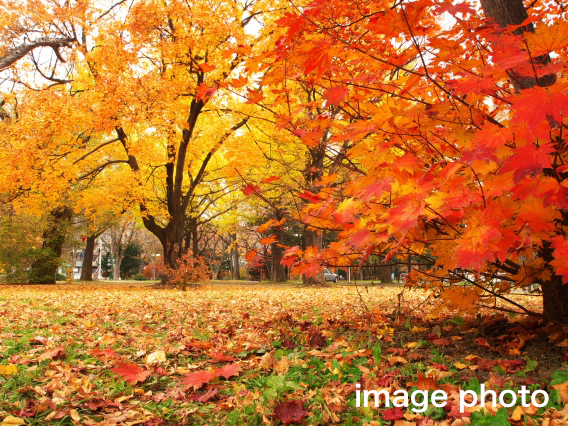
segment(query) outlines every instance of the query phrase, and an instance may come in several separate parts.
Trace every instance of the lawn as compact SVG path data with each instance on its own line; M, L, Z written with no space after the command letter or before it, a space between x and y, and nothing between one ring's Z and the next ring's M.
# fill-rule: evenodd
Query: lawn
M0 334L0 418L7 424L224 424L233 425L296 424L457 425L568 425L568 372L566 368L568 340L562 328L499 312L485 312L481 315L458 315L456 311L433 314L439 303L424 291L399 288L357 287L302 288L294 285L223 285L216 283L182 292L132 284L109 283L44 286L0 286L1 329ZM444 407L427 406L425 412L415 412L421 401L404 408L379 406L357 407L356 383L363 389L389 390L444 390L449 397ZM458 390L479 391L482 384L497 391L525 386L532 391L542 389L550 395L545 407L522 407L519 403L509 408L474 405L460 410ZM534 310L540 300L534 297L515 296Z

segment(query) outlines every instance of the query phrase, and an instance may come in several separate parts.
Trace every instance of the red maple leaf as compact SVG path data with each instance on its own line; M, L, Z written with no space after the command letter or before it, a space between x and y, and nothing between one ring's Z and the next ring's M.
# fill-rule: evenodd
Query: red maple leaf
M366 202L370 200L374 197L378 199L380 198L383 192L391 190L391 186L392 178L387 178L387 179L376 181L366 186L362 191L357 194L362 200Z
M196 96L198 100L206 100L210 98L217 91L218 87L214 86L215 87L211 87L207 86L204 82L198 86Z
M357 248L362 246L367 240L369 238L370 232L366 229L362 229L350 235L347 241L349 243L348 244L352 245Z
M227 355L224 354L220 352L212 351L210 355L213 361L222 362L227 362L234 361L235 357Z
M219 390L216 388L212 388L214 389L211 389L206 393L196 398L196 402L206 403L210 401L219 397Z
M206 63L198 64L201 71L206 73L211 71L215 69L216 67L213 65Z
M218 377L222 377L227 379L232 376L237 376L241 370L241 365L236 363L226 365L225 366L215 370L214 372Z
M261 238L260 240L260 244L266 245L271 244L277 241L276 236L274 235L270 235L272 236Z
M264 99L263 93L259 90L259 91L248 89L247 88L248 94L248 99L247 104L251 104L258 103Z
M299 197L308 201L312 203L317 203L323 201L323 199L317 195L312 193L312 192L306 190L301 193L297 193Z
M515 153L504 165L499 172L506 173L513 170L515 171L513 178L514 182L519 182L525 175L530 173L532 174L539 173L545 168L551 168L551 158L550 154L555 151L554 147L550 143L542 144L538 146L532 143L529 143L521 147L517 148Z
M445 406L443 408L448 411L447 415L449 418L458 419L462 417L468 417L472 414L468 412L461 412L459 408L459 404L453 404L452 402L448 401L447 401Z
M274 420L281 421L284 425L295 423L299 423L306 417L308 412L303 408L303 402L300 400L291 400L293 401L281 402L275 406L274 413Z
M450 342L448 339L444 338L439 338L441 339L436 339L431 342L436 346L450 346Z
M249 263L253 260L256 255L256 252L253 250L249 250L246 255L246 259L247 263Z
M287 259L288 263L289 262L295 263L294 262L298 257L302 255L303 251L298 247L300 246L293 246L286 249L283 255L283 259Z
M65 351L63 347L64 346L58 346L52 350L44 352L39 358L40 361L50 359L61 359L65 357Z
M330 55L328 51L329 46L329 42L326 40L322 40L317 42L316 42L314 47L308 52L307 57L308 58L305 62L304 74L308 74L315 70L318 77L320 76L331 67L331 59Z
M468 4L464 3L460 3L453 5L451 0L446 0L444 5L438 6L435 10L436 14L441 14L447 12L454 16L458 13L468 14L474 14L476 13Z
M557 90L562 88L556 87L557 91L553 92L550 88L534 87L534 88L523 90L521 94L512 97L512 106L516 113L513 121L529 124L527 125L532 132L543 120L547 119L549 123L553 121L556 123L562 123L563 116L568 116L568 95L565 90Z
M277 176L270 176L270 177L263 179L262 180L263 183L268 183L281 179L281 177Z
M152 370L144 370L139 367L136 363L124 362L118 361L116 367L110 370L110 371L115 373L122 377L126 382L133 385L139 382L143 382L152 374Z
M404 413L402 409L399 407L395 407L383 411L381 414L381 418L384 420L396 420L401 419L404 417Z
M473 75L462 79L450 81L450 87L454 89L455 93L463 95L464 94L474 93L475 94L490 94L495 92L496 88L495 82L492 78L486 77L481 77Z
M103 358L106 357L110 358L115 357L119 357L119 354L115 352L115 351L111 349L106 348L108 349L101 350L97 348L96 348L91 351L92 355Z
M242 191L244 195L249 195L254 193L258 193L260 191L260 187L256 185L248 184L244 189L243 187Z
M478 365L480 370L485 371L492 371L495 366L498 363L494 360L493 360L482 358L477 361L477 365Z
M198 372L185 374L182 382L186 385L197 389L217 377L217 376L214 372L200 371Z
M326 91L323 97L326 101L326 104L330 105L334 105L336 106L343 102L345 98L349 92L349 88L342 86L338 86L329 89Z
M552 246L555 250L554 249L553 255L554 259L550 263L555 269L555 273L562 276L563 283L568 283L568 245L566 239L560 236L553 238L552 239Z
M443 371L448 371L449 367L446 365L432 362L431 365L438 370Z

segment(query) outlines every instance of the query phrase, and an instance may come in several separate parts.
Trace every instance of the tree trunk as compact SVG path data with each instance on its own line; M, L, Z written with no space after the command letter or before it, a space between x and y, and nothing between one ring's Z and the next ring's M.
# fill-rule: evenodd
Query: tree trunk
M541 284L543 295L543 312L546 318L565 324L568 324L568 285L564 285L562 281L562 276L554 275L550 280L542 283Z
M564 285L561 276L553 274L549 280L545 282L540 282L543 295L543 314L547 319L565 324L568 324L568 285ZM551 271L555 269L549 264L553 259L553 250L550 242L545 241L539 252L540 257L545 261Z
M522 0L480 0L483 9L487 17L496 21L500 27L505 27L509 25L519 25L529 18ZM556 79L556 74L545 75L537 79L535 75L520 75L514 68L510 70L515 81L514 82L517 92L523 89L534 87L536 85L543 87L552 85ZM535 64L542 65L546 65L550 60L550 56L547 54L533 58ZM534 32L534 25L531 23L526 26L520 27L513 33L519 35L527 31Z
M93 260L94 254L95 242L98 235L91 235L87 237L85 251L80 279L84 281L92 281Z
M311 230L306 227L304 233L305 244L306 248L311 246L317 248L319 252L323 247L323 235L314 230ZM303 277L303 285L325 285L325 279L323 271L313 276L309 277L304 274Z
M193 256L196 257L200 255L198 243L199 243L198 232L197 225L197 221L195 221L195 226L192 227L192 248Z
M233 244L230 252L231 278L234 280L240 280L240 276L239 257L238 248L236 244L237 238L237 234L232 234L231 237Z
M568 286L563 284L560 276L553 275L550 280L541 283L543 294L543 314L549 319L568 324ZM509 25L519 25L529 17L521 0L481 0L481 4L486 16L495 20L502 27ZM518 91L536 86L537 85L544 87L552 85L556 79L555 74L546 75L538 79L534 76L519 76L513 68L513 74ZM545 260L549 268L553 271L555 270L550 264L553 258L550 243L545 241L539 253L541 257ZM534 58L535 63L541 65L546 65L550 59L548 54ZM527 31L534 32L534 27L532 23L515 31L516 35ZM548 173L545 169L543 173Z
M285 267L281 263L284 252L284 248L280 246L282 239L282 235L283 233L281 228L274 228L274 233L277 239L278 243L272 243L271 248L273 263L272 280L276 282L286 282L287 280Z
M29 276L30 283L45 284L56 284L55 276L66 235L73 213L72 209L65 206L53 209L49 214L47 227L43 233L42 251L32 264Z
M392 281L391 266L382 266L382 264L379 268L380 276L381 283L392 283Z
M122 256L121 255L117 255L115 262L113 266L113 280L119 280L120 278L120 265L122 260Z

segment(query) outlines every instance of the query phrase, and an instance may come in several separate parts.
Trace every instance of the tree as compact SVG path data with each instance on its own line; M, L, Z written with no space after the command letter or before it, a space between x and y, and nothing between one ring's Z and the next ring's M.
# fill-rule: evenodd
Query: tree
M34 261L31 266L31 270L29 276L30 283L45 284L56 284L56 272L62 252L64 242L72 218L72 209L66 206L61 206L49 212L47 226L43 233L43 239L40 252L38 251Z
M125 255L126 250L130 245L139 231L136 227L136 223L126 218L123 218L120 223L104 232L100 237L110 250L110 256L113 260L113 279L118 280L121 275L121 265Z
M124 255L120 267L120 275L125 278L127 278L140 272L140 268L142 263L141 258L142 251L140 246L134 242L130 242L124 249Z
M365 261L371 254L386 255L385 260L406 259L412 268L410 283L425 280L450 303L471 309L499 298L511 304L506 309L534 314L505 296L512 289L539 282L544 292L544 317L553 321L568 323L568 288L562 284L568 280L566 255L567 191L565 123L568 104L563 69L567 59L567 45L562 35L567 26L560 6L553 3L532 4L528 14L535 24L502 29L479 16L470 5L427 1L391 3L379 1L362 6L351 0L315 1L282 17L274 31L277 47L263 57L271 90L285 91L294 81L306 85L317 93L308 107L322 112L309 119L331 132L331 143L348 146L342 167L349 169L350 183L338 187L331 179L319 188L303 211L311 227L339 230L339 240L315 255L291 247L284 256L297 270L316 271L324 265ZM512 2L483 2L491 16L524 16ZM295 97L280 98L290 112L307 107ZM472 284L459 293L447 286L448 277ZM296 118L293 114L283 118L280 126L293 126ZM453 15L452 23L441 25L439 15ZM334 120L325 108L331 105L339 110ZM504 20L501 25L521 23ZM546 19L538 18L546 10Z
M227 165L225 143L241 135L239 131L248 120L229 108L234 102L227 90L243 91L243 80L238 78L242 68L242 58L251 52L252 38L244 29L261 12L259 2L237 2L205 1L189 4L177 0L166 4L155 2L117 3L103 6L100 2L64 3L51 18L49 4L10 4L26 17L27 21L6 33L6 49L1 49L7 58L28 53L23 65L17 64L10 69L9 78L19 89L9 95L3 109L12 118L5 123L11 132L6 144L6 152L29 153L30 164L13 165L19 176L26 175L26 180L6 179L6 192L13 194L28 193L34 189L27 186L31 170L39 170L36 164L41 157L44 180L55 187L72 186L79 182L89 183L108 173L123 175L122 185L128 189L128 200L137 204L143 224L163 243L165 264L174 268L183 250L188 208L207 192L210 182L222 178L221 169ZM32 47L42 45L34 25L42 28L42 36L66 41L65 56L55 44L49 46L55 55L47 66L34 55ZM23 144L25 138L41 140L44 144ZM53 125L56 129L36 123L42 120ZM35 73L23 72L31 63ZM28 40L22 48L16 40ZM17 19L18 13L10 12L11 19ZM46 173L48 163L55 168ZM26 114L20 115L23 104Z

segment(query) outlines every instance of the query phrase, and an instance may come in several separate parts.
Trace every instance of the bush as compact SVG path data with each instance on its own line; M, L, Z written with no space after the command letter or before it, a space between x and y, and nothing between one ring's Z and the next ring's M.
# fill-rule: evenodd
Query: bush
M139 281L143 281L148 280L141 274L136 274L133 278L134 280Z
M66 276L62 274L58 273L56 273L56 280L59 281L66 281Z
M163 273L167 280L167 284L182 288L185 291L187 284L208 281L211 275L211 273L204 257L194 257L191 250L188 250L178 261L178 265L177 269L165 267Z

